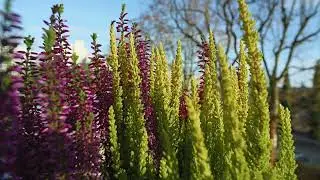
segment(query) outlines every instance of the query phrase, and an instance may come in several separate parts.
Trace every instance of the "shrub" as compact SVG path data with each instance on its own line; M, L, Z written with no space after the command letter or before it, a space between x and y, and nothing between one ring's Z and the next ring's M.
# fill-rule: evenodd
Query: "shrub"
M28 36L23 40L27 47L26 51L13 52L18 36L12 36L10 30L20 28L18 15L11 12L9 6L2 13L4 30L1 38L1 84L0 99L4 104L0 107L1 153L0 177L30 179L212 179L296 179L294 172L296 167L290 121L289 111L281 108L280 118L281 122L280 157L274 168L270 163L269 111L267 101L267 89L265 77L261 64L262 55L257 44L258 36L255 25L244 0L239 0L239 8L244 34L240 49L240 61L238 69L229 65L226 54L220 45L216 48L213 32L210 32L208 42L204 39L199 51L199 61L201 76L198 80L193 79L190 88L183 90L181 43L177 42L177 49L172 68L169 67L162 44L150 48L150 43L142 34L137 24L129 24L124 5L116 26L112 22L110 30L110 52L103 57L96 33L92 34L90 65L77 64L77 54L71 54L68 39L68 27L63 17L63 4L53 5L50 20L45 22L42 52L36 53L31 50L35 38ZM16 66L2 68L11 61L13 56Z

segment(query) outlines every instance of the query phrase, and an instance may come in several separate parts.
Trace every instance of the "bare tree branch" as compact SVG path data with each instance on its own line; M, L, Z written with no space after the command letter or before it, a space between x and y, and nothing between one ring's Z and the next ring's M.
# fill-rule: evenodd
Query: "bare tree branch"
M183 38L183 43L191 42L195 46L185 46L193 49L185 51L195 52L194 47L201 45L201 38L205 37L212 27L217 34L216 39L218 43L224 42L226 52L233 61L233 64L237 63L238 55L239 40L242 35L236 1L230 0L222 0L218 1L210 0L155 0L150 3L150 7L142 17L143 21L144 27L148 31L157 33L159 36L157 41L168 39L167 41L174 42L179 38ZM320 14L320 1L315 2L302 0L270 0L266 1L248 0L249 6L252 9L253 15L257 22L257 29L260 35L260 47L263 54L263 64L266 70L266 73L269 79L275 77L275 81L279 81L290 67L291 63L295 57L297 49L311 42L315 41L320 33L320 24L316 24ZM190 61L195 57L185 57ZM149 16L156 16L156 18L145 18ZM174 47L174 43L170 43L170 47Z

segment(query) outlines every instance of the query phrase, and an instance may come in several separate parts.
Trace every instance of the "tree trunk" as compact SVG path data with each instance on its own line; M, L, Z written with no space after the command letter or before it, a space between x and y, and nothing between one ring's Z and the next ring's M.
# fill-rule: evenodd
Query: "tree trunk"
M277 153L276 155L277 145L277 131L278 115L279 97L279 91L277 86L277 82L275 78L273 78L270 83L270 135L272 148L271 155L271 164L274 165L276 159Z

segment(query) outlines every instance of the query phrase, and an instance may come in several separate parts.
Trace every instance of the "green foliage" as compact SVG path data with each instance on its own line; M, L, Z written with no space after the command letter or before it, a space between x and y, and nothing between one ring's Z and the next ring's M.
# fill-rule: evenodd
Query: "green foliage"
M92 39L92 41L97 41L97 34L95 33L91 34L90 36Z
M44 33L42 37L43 39L43 45L46 52L49 53L51 52L54 45L55 44L56 36L55 29L54 31L53 27L49 27L49 29L44 29Z
M170 81L169 72L169 68L167 60L166 55L164 48L162 44L160 44L159 47L159 56L161 60L162 66L163 76L165 85L166 93L167 93L166 96L168 96L169 99L171 99L171 92L172 94L171 90Z
M190 120L188 118L182 122L181 129L181 138L182 140L180 141L178 154L179 166L180 179L184 179L187 180L191 178L191 173L190 168L191 170L192 154L192 147L191 138L189 134L190 130L190 125L188 125Z
M280 105L279 110L280 130L281 128L280 137L280 142L279 159L277 163L276 164L276 168L277 178L280 179L293 180L297 179L297 177L295 173L297 166L295 159L294 148L294 143L293 136L291 132L291 123L290 114L289 110Z
M257 30L255 28L255 23L250 14L245 0L238 0L239 6L240 16L242 23L242 27L244 32L244 36L243 38L248 51L248 62L250 69L251 76L250 83L250 93L249 112L247 121L246 125L247 151L247 160L251 168L256 170L257 174L266 173L270 170L270 166L269 162L271 154L271 146L269 125L270 119L269 110L269 106L267 101L268 95L266 79L261 63L262 59L262 55L258 47L258 39L259 39Z
M110 145L110 149L112 160L112 168L115 173L114 174L114 178L122 180L127 179L127 177L124 169L121 168L120 153L120 148L118 143L117 132L117 127L115 121L115 116L113 107L111 106L109 109L109 129Z
M162 48L160 47L162 50L156 49L156 57L157 61L155 69L155 77L156 81L154 83L154 89L155 89L153 97L153 101L155 108L155 112L158 124L157 131L159 135L160 143L160 149L162 156L161 161L160 159L159 175L161 179L167 179L169 180L174 179L178 179L178 161L176 156L176 152L173 146L172 136L170 136L170 131L169 127L170 119L170 114L171 110L169 106L170 97L167 86L168 86L168 73L167 64L164 53Z
M33 46L35 38L29 35L30 36L25 37L23 42L26 46L26 51L27 49L25 56L26 57L22 64L23 68L22 68L24 72L23 71L24 89L28 89L30 90L35 82L35 78L37 73L36 69L35 62L31 55L31 50Z
M152 48L150 59L146 60L151 69L147 70L141 68L139 42L135 34L126 28L127 24L125 17L125 5L122 6L121 18L124 30L120 30L120 38L116 36L113 23L110 29L110 50L106 57L107 61L103 61L96 44L97 34L91 34L94 46L94 56L101 61L105 69L96 68L92 76L100 77L96 71L104 71L111 80L106 92L90 91L88 87L95 89L98 84L91 84L90 77L86 77L85 71L80 71L80 65L76 64L78 57L75 53L69 58L74 62L70 68L66 65L68 72L61 72L62 80L69 78L69 69L74 78L70 81L76 95L72 96L79 98L79 104L84 105L86 98L92 98L92 102L87 104L88 112L79 119L85 123L75 122L75 133L91 134L94 130L105 136L97 146L105 148L105 160L106 168L104 174L113 176L103 178L120 179L157 179L172 180L181 179L192 180L199 179L208 180L212 179L233 180L262 179L296 179L294 172L296 167L290 121L290 114L288 110L280 107L281 136L280 141L279 161L274 168L269 164L271 151L269 131L269 124L270 120L267 99L268 95L265 76L261 64L262 55L258 47L258 33L255 29L255 24L249 12L245 0L238 0L244 35L244 41L240 43L239 70L229 65L224 49L220 46L216 49L213 33L209 33L209 42L206 50L203 83L203 89L197 86L200 82L192 78L189 91L183 92L183 63L181 42L177 43L176 55L170 70L163 46ZM48 91L52 105L49 110L53 112L57 111L53 123L60 123L57 119L58 113L63 112L64 105L63 97L55 91L65 84L58 84L54 66L60 59L56 57L56 61L48 61L43 74L53 86ZM53 49L56 42L56 31L52 26L44 30L43 39L43 45L49 60L55 53ZM105 111L106 127L100 132L100 122L94 120L96 115L93 111L99 109L102 102L95 99L98 95L107 95L106 101L110 102ZM151 89L147 92L150 109L145 108L142 98L146 95L142 88L142 75L146 72L151 72L146 80ZM156 142L148 143L149 123L157 129L154 133ZM29 52L34 41L33 37L27 36L24 41ZM63 5L57 5L52 8L53 13L63 14ZM320 89L320 74L316 71L315 86ZM149 122L149 116L156 120L155 125ZM78 83L81 74L83 81L85 85ZM186 116L181 117L182 110L187 111ZM61 95L69 92L61 88ZM109 83L102 83L102 88ZM89 128L97 125L97 129ZM203 93L200 100L199 92ZM76 103L72 108L78 107ZM156 148L152 147L156 143Z
M6 0L4 3L4 9L6 12L10 12L12 7L12 0Z
M170 131L172 132L173 140L173 145L176 150L180 140L180 129L181 125L180 123L179 114L180 98L182 95L183 74L182 69L183 69L182 64L181 46L181 42L179 41L178 40L175 61L174 59L171 75L171 85L172 93L170 105L171 109L170 124Z
M210 161L210 165L213 173L216 177L221 177L223 173L224 169L224 146L223 141L224 133L222 113L221 101L221 97L218 76L217 78L216 57L216 49L212 31L210 32L209 39L209 59L206 65L205 69L204 86L203 97L201 107L200 117L201 121L201 127L203 131L205 139L206 146L208 149Z
M223 98L223 111L224 133L224 146L226 166L224 178L227 179L249 179L249 172L248 165L245 159L244 152L245 143L242 134L238 117L237 104L237 94L235 86L234 87L235 81L233 75L233 70L230 71L227 63L227 59L223 48L220 45L218 51L218 56L220 61L221 71L221 83Z
M71 58L73 63L76 64L76 63L79 58L79 57L75 52L73 53L72 54Z
M34 43L35 38L30 35L24 38L24 41L23 41L27 48L27 51L30 51L32 47L32 46Z
M130 137L128 133L124 133L128 127L126 126L128 126L126 122L126 116L128 116L128 108L129 104L128 99L129 88L128 83L128 63L127 56L126 45L123 39L118 43L118 59L119 67L118 69L120 77L120 82L121 88L119 87L118 89L113 89L113 92L116 92L114 98L114 103L118 103L118 105L114 105L116 118L116 123L118 126L119 131L118 132L119 136L118 138L120 143L121 159L123 160L123 164L126 170L130 168L129 159L129 137ZM110 64L112 71L116 71L114 60L111 54ZM122 104L122 111L119 112L120 109L118 109L121 105ZM114 85L113 83L114 88L115 88L117 82L116 80ZM113 40L112 36L109 40ZM121 92L122 96L118 96ZM114 74L116 75L116 76L112 78L116 78L117 74ZM120 99L118 98L122 98L122 102Z
M64 11L64 5L62 4L57 4L53 6L52 11L53 14L58 13L60 16Z
M188 110L189 116L189 120L190 120L187 125L189 126L190 134L190 141L192 149L191 156L192 154L190 169L190 175L191 173L190 179L198 180L208 180L213 179L210 166L207 148L205 146L203 134L200 125L200 115L199 110L194 106L198 104L197 98L192 100L188 98L186 99L187 103Z
M140 88L141 79L139 74L140 72L138 65L137 55L135 50L133 34L130 34L130 54L129 56L130 60L128 65L131 73L131 77L128 81L128 87L127 116L125 117L126 131L128 133L129 147L129 165L128 174L129 178L137 179L145 178L147 170L148 161L147 160L149 151L148 148L148 142L143 110L143 106L141 101Z
M249 94L248 81L248 74L247 59L247 55L246 55L243 42L241 40L240 47L239 67L239 78L238 76L239 91L238 102L240 107L239 108L239 120L240 126L239 124L240 129L244 134L245 132L245 127L244 129L247 120L248 112L248 98Z
M114 31L114 25L112 24L110 28L110 56L108 63L110 66L112 70L113 80L112 79L113 85L112 89L113 95L113 103L115 114L116 124L119 129L118 132L118 136L121 137L123 136L123 127L124 125L122 112L123 110L122 98L123 92L122 86L120 84L121 79L120 78L120 67L119 62L117 45L115 32Z

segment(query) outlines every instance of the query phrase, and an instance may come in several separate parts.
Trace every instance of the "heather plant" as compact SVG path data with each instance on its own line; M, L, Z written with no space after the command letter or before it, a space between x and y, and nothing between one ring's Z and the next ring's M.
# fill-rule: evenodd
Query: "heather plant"
M157 131L159 135L161 156L160 165L159 170L160 178L165 179L178 179L178 161L176 156L176 152L172 143L172 136L170 136L170 107L169 105L170 97L167 86L168 84L168 70L166 58L163 54L163 50L160 46L156 51L156 63L155 78L156 80L154 86L155 91L154 94L153 99L155 107L155 114L158 122Z
M54 47L56 37L56 33L53 27L49 26L49 28L45 31L43 36L44 42L44 51L42 54L40 66L40 73L38 82L39 86L39 92L37 95L37 100L39 104L40 121L42 125L41 130L41 141L39 151L37 154L43 158L47 156L47 158L38 163L40 171L39 177L43 178L47 177L52 178L60 178L67 177L72 173L68 173L74 168L72 157L68 154L74 154L73 143L73 133L70 124L66 122L70 109L66 100L66 89L67 81L65 77L65 74L68 70L62 58L59 54L55 54Z
M182 64L181 43L182 42L178 42L177 45L176 55L175 59L173 63L171 74L171 85L172 93L170 101L171 112L169 126L171 132L173 137L173 140L174 144L173 145L176 149L181 139L180 137L181 125L179 118L179 114L180 98L182 95L182 86L183 82L182 77L183 79Z
M110 126L109 127L110 147L110 151L112 160L111 165L112 165L113 177L109 177L111 178L120 179L126 179L126 174L125 170L120 166L122 166L120 158L120 152L118 140L117 135L117 127L115 123L115 116L113 107L112 105L109 109L109 121Z
M19 89L20 95L21 108L20 119L21 126L19 126L19 138L17 156L17 172L23 174L26 178L30 175L32 176L38 169L35 163L28 163L26 166L24 162L33 162L33 160L37 161L37 158L34 158L35 152L37 152L39 147L41 129L42 127L40 119L40 114L38 106L37 95L38 91L36 84L39 71L36 64L37 54L31 50L35 39L29 36L24 38L24 43L27 47L26 51L19 51L15 53L15 58L19 61L15 62L20 65L22 68L20 75L23 80L23 87Z
M129 141L129 167L128 171L130 177L135 178L145 178L148 166L148 162L147 160L149 155L147 131L146 131L144 114L139 85L141 84L140 70L139 69L137 55L135 51L134 40L134 35L130 33L130 52L128 70L131 70L130 74L131 78L126 82L128 83L127 106L127 115L123 118L125 118L126 131L127 137Z
M240 50L239 55L240 53L239 62L238 81L239 90L238 101L239 105L240 103L240 107L238 112L239 120L240 121L239 124L240 130L243 131L244 136L245 134L245 128L246 122L248 115L248 97L249 99L248 76L247 57L247 55L245 51L244 43L242 41L240 44Z
M18 40L22 38L15 35L15 32L22 29L20 25L21 21L19 15L11 11L11 0L5 0L4 3L4 9L0 11L0 22L1 26L0 37L0 84L0 100L1 104L0 109L0 157L1 161L0 166L0 177L15 178L17 177L16 170L17 143L18 143L19 132L17 130L19 127L19 119L18 115L20 110L20 101L19 97L18 90L21 86L21 80L19 76L15 76L17 72L20 72L20 68L12 66L12 54L15 48L18 44Z
M237 84L237 78L233 78L234 74L231 66L231 71L228 67L227 60L223 47L219 46L218 51L218 56L220 61L221 71L221 85L223 97L222 103L223 111L223 121L225 129L224 132L224 144L225 172L226 173L222 176L226 179L249 179L249 172L248 165L245 159L244 154L244 141L239 123L237 107L237 92L235 87Z
M280 146L279 159L275 166L276 168L276 173L278 177L276 178L281 179L290 179L294 180L298 178L297 177L295 173L295 170L297 166L295 161L294 152L294 143L291 131L290 118L290 113L288 109L280 105L279 110L280 108L280 117L279 115L280 123L280 130L281 128L280 137Z
M211 169L213 173L216 177L221 177L223 173L224 169L224 160L223 162L224 154L224 142L224 133L222 113L222 108L221 99L220 88L217 71L217 60L216 55L217 53L214 40L213 33L210 31L209 38L208 60L205 66L204 71L205 73L203 79L203 95L201 107L200 118L201 122L202 130L204 134L206 145L208 149Z
M71 111L69 115L73 120L72 126L75 128L76 154L77 159L75 165L77 170L78 176L87 177L96 177L100 170L101 160L101 155L99 154L100 146L100 141L101 135L96 122L94 118L94 95L90 88L90 83L86 76L86 72L83 65L73 63L71 68L72 74L71 84L72 90L72 101L69 102L70 104ZM78 59L75 56L73 60Z
M197 91L197 88L194 79L192 79L191 82L192 95L191 97L186 99L187 107L189 115L189 122L187 122L187 129L190 130L189 137L190 135L190 142L189 140L190 145L192 148L190 155L191 156L190 163L190 179L204 179L208 180L213 178L210 166L208 154L208 151L205 145L205 141L203 135L203 133L200 126L200 122L199 103L199 99Z
M248 51L248 62L250 70L251 77L250 82L250 94L248 115L247 124L246 122L247 159L249 167L255 171L257 171L253 173L257 176L260 176L260 173L267 173L270 169L270 164L269 162L272 148L271 147L269 124L270 120L269 112L268 103L267 99L268 95L265 75L261 67L262 55L258 47L258 33L255 29L255 23L251 16L247 5L244 0L239 0L239 7L240 15L242 22L242 26L244 33L244 41Z
M103 174L108 177L113 175L108 173L107 169L111 169L111 161L109 133L109 124L108 115L109 107L113 104L112 93L112 74L109 67L106 62L106 58L101 55L101 51L100 49L102 45L97 42L98 36L94 32L91 36L92 39L91 46L93 52L90 58L91 61L89 65L89 71L87 75L90 83L89 86L90 91L92 91L93 99L93 109L94 117L93 124L97 130L100 137L100 146L102 146L104 159L103 164ZM97 166L98 169L102 167Z
M200 78L193 77L189 87L183 78L182 43L178 42L171 70L162 44L152 47L137 24L131 24L123 7L118 21L110 24L110 52L104 53L98 41L98 34L92 33L91 52L89 67L77 63L78 54L72 54L68 40L69 31L63 16L64 8L62 4L54 5L51 10L52 14L44 29L42 52L33 52L34 37L28 36L24 38L26 51L13 51L19 37L10 34L12 29L20 29L19 16L11 12L8 4L2 15L4 19L2 24L4 28L1 35L1 86L0 97L2 104L0 110L0 146L0 178L4 177L20 179L208 179L296 179L295 171L296 167L290 121L290 111L281 107L280 112L281 134L280 139L279 160L273 167L270 162L269 111L267 101L267 89L264 72L261 66L261 54L257 44L258 35L244 0L238 0L244 34L239 53L239 67L230 66L224 50L220 45L216 48L213 31L207 40L203 36L203 42L199 49ZM17 66L9 66L13 56Z

